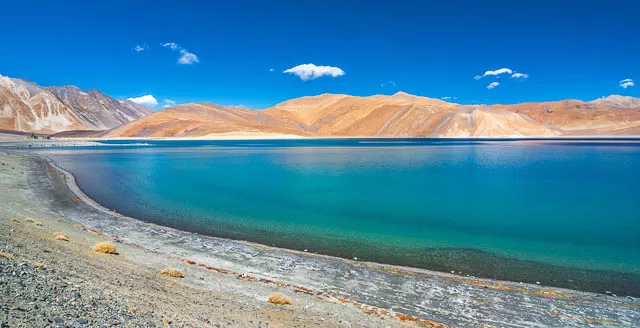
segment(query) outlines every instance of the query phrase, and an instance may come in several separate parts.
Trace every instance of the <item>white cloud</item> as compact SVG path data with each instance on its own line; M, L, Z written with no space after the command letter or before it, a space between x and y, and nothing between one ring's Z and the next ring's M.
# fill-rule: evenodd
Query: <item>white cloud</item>
M498 76L502 74L512 74L513 72L511 69L507 68L502 68L495 70L491 71L487 71L482 75L478 75L474 77L477 81L478 80L488 76Z
M170 49L175 51L179 51L181 55L178 60L179 65L180 64L184 64L189 65L199 62L199 58L193 53L188 51L177 44L173 42L167 42L160 45L162 45L162 46Z
M175 50L179 48L179 47L176 43L172 42L168 42L161 45L164 47L167 47L173 50Z
M449 96L445 96L440 99L442 100L456 100L459 98L455 97Z
M147 45L136 45L134 48L134 49L136 52L140 52L144 51L148 48Z
M515 72L517 73L513 73L511 77L515 79L517 79L521 78L525 79L529 78L529 75L527 74L521 73Z
M185 49L181 49L180 52L183 55L179 58L178 63L183 64L188 64L188 65L199 62L199 58L193 53L189 52Z
M628 78L628 79L621 80L619 83L619 86L626 89L626 88L630 87L634 87L635 85L634 81L633 80Z
M396 83L394 81L390 80L391 81L384 82L380 84L380 87L383 88L388 87L386 86L396 87Z
M336 77L345 75L345 72L341 69L337 67L327 66L317 66L311 63L309 64L304 64L293 67L284 71L283 73L293 74L297 76L304 81L311 80L324 76Z
M164 101L164 105L163 108L165 108L176 105L176 102L173 100L169 99L165 99Z
M492 89L499 86L501 84L498 82L491 82L487 87L487 89Z
M273 72L276 70L274 68L270 68L269 71L269 72Z
M155 107L158 103L158 102L154 96L150 95L146 95L138 97L130 98L127 99L135 103L149 107Z

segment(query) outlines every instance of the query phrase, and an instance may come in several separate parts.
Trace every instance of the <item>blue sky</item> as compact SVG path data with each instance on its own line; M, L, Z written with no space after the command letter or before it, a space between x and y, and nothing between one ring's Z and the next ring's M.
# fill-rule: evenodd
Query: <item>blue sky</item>
M3 4L3 36L0 45L0 74L28 79L42 85L75 85L84 89L98 89L119 99L151 95L158 101L157 109L163 107L167 100L176 102L209 101L226 105L243 105L253 108L266 108L289 98L326 93L343 93L355 95L390 94L400 91L436 98L451 97L458 103L510 103L566 99L591 100L605 95L618 94L640 97L640 43L640 3L636 1L369 1L86 1L13 1ZM322 68L296 67L304 64L329 67ZM299 74L285 73L289 68Z

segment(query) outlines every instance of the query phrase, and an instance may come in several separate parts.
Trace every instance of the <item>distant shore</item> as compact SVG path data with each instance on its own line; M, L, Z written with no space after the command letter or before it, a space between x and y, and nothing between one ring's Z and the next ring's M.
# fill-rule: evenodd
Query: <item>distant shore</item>
M255 290L251 295L279 286L319 308L341 304L332 310L354 318L364 313L378 313L365 317L389 316L400 325L419 323L426 327L439 322L456 326L466 326L479 322L511 326L523 325L526 320L553 326L582 326L586 320L601 320L615 322L624 325L640 320L638 299L613 297L540 286L472 278L458 275L347 260L188 233L139 221L119 215L94 203L80 192L70 175L54 168L38 156L22 152L15 155L0 155L0 161L9 163L13 169L2 171L2 189L14 190L23 183L22 190L12 193L10 200L4 198L0 210L4 217L19 216L36 216L45 223L44 229L72 229L78 238L106 238L118 241L123 248L122 257L139 267L156 268L167 264L157 263L165 259L188 273L188 281L197 281L196 276L205 275L220 282L196 288L214 291L220 288L220 283L237 292L245 290L247 282ZM587 307L597 309L597 317L589 318L575 309ZM60 226L52 219L58 215L66 222L75 222L73 226ZM393 314L389 309L407 314L417 319L408 321L396 318L411 318ZM26 172L15 179L6 178L14 169ZM569 314L575 319L569 320L553 311ZM470 300L459 303L460 297ZM376 326L375 321L364 326ZM2 224L10 224L7 218ZM158 255L148 256L150 251Z
M0 145L13 142L22 143L29 143L41 145L50 144L54 144L62 142L69 146L81 145L81 143L99 143L102 141L116 141L120 140L125 141L138 140L143 141L147 140L158 141L205 141L209 140L214 141L269 140L323 140L346 139L380 139L391 140L396 139L419 140L423 139L444 140L467 140L490 141L560 141L564 140L577 141L600 141L619 140L640 141L640 135L576 135L554 136L503 136L495 137L491 136L447 137L428 136L422 137L395 137L373 136L307 136L288 134L253 132L238 132L222 133L200 137L118 137L114 138L110 137L55 137L51 139L29 139L25 133L15 134L4 133L0 133Z

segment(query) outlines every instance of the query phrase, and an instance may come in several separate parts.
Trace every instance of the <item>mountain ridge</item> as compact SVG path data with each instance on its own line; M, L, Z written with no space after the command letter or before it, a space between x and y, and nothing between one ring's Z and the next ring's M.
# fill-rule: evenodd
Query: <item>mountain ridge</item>
M202 103L197 104L211 110L224 111L227 115L205 118L200 118L192 116L193 104L173 106L105 133L104 137L214 137L222 133L274 133L321 137L543 137L593 135L640 135L640 110L635 111L610 104L635 104L634 98L618 96L607 97L605 102L597 100L590 101L566 100L547 102L533 102L510 105L462 105L441 100L399 92L393 95L376 95L361 97L342 94L323 94L290 99L263 110L255 110ZM179 122L181 116L189 116L189 123L181 122L184 128L176 129L166 111L171 109L171 116ZM243 120L229 118L232 113L242 116ZM254 112L250 117L246 115L246 111Z

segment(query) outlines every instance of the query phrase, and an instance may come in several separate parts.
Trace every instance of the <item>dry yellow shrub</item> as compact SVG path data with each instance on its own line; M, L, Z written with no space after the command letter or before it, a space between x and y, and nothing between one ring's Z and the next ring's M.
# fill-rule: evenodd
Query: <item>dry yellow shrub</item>
M162 276L163 275L165 275L176 278L184 278L183 272L176 269L171 268L167 268L161 271Z
M35 222L34 224L37 226L43 226L43 223L41 222Z
M56 222L62 222L62 219L60 218L56 218Z
M26 217L25 222L32 223L35 221L31 218L27 218Z
M108 242L100 242L93 246L92 250L95 252L107 254L116 254L116 249L114 245Z
M65 241L69 241L68 237L64 234L59 232L55 232L57 233L54 233L54 239L57 240Z
M164 317L162 320L163 324L171 324L172 320L170 318Z
M137 310L137 308L135 307L130 307L128 311L130 313L135 313Z
M16 218L12 218L11 221L14 222L18 222L20 221Z
M46 268L46 266L42 263L38 262L34 262L36 263L33 263L35 267L41 270L45 270Z
M274 304L281 305L288 305L292 304L292 300L286 295L282 293L278 292L276 292L271 295L269 299L269 302Z

